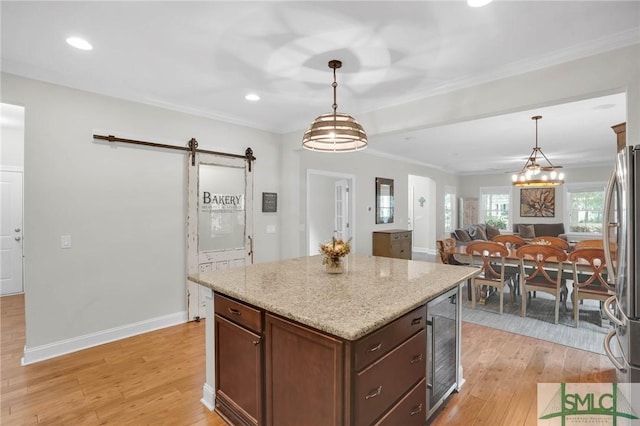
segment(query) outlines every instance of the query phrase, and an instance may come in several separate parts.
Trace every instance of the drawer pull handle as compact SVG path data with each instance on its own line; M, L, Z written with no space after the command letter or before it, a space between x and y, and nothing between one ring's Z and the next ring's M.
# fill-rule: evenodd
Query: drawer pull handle
M411 325L416 325L421 323L422 321L422 316L415 318L411 321Z
M261 343L260 342L261 339L260 338L257 340L252 341L252 343L256 346Z
M381 384L379 387L371 391L365 396L365 400L367 400L378 396L381 394L382 386Z
M241 312L239 310L232 308L228 308L228 312L233 315L241 316Z
M411 359L410 364L414 364L418 362L422 361L423 357L423 355L421 354L417 354L419 355L416 355Z
M381 342L376 345L370 347L367 351L369 353L375 352L379 350L380 350L381 346L382 346L382 342Z
M421 412L422 410L422 403L420 403L420 404L414 407L411 412L410 415L413 416Z

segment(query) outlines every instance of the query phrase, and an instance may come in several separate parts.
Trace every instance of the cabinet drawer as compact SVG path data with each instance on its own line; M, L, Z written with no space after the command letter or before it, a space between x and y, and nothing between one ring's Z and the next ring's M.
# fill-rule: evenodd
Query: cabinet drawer
M393 241L410 239L411 237L411 232L400 232L392 234L392 239Z
M218 294L215 294L214 304L216 313L234 322L260 334L262 330L262 320L260 311L254 308L239 302L233 300Z
M379 330L368 335L355 343L355 370L359 371L382 356L389 352L417 331L425 328L426 320L426 310L425 306L421 306L399 318Z
M390 408L392 404L396 401L419 381L425 377L426 368L425 364L426 358L426 331L419 331L418 333L360 373L356 374L354 390L355 388L355 424L360 425L369 425Z
M424 424L426 417L426 411L425 407L426 393L425 379L423 379L387 413L374 426L395 426L399 425L408 426L420 426Z

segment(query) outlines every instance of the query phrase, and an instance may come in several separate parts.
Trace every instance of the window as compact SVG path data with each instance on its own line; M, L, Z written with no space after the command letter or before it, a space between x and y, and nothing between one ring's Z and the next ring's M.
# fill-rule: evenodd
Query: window
M455 217L455 203L456 189L452 187L445 186L444 191L445 191L444 200L444 232L452 232L455 228L456 224Z
M602 227L604 200L604 183L596 183L577 186L567 185L567 196L568 232L595 233L602 233Z
M511 193L511 187L488 187L480 188L480 202L479 221L496 227L500 229L509 229L510 222L509 218Z

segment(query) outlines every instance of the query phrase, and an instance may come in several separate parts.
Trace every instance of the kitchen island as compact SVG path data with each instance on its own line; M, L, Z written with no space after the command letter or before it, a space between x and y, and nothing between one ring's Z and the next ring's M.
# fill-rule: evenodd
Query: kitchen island
M459 365L460 304L456 303L460 284L478 272L475 268L352 254L345 258L345 274L327 274L318 255L192 275L188 279L213 290L207 302L206 335L207 368L202 402L233 424L299 425L422 424L440 400L462 384L462 371ZM432 395L440 370L438 363L439 351L453 364L454 382L446 394ZM449 324L451 345L443 345L444 351L432 344L443 324ZM448 306L453 306L453 314L447 316L437 312ZM444 300L429 313L429 301Z

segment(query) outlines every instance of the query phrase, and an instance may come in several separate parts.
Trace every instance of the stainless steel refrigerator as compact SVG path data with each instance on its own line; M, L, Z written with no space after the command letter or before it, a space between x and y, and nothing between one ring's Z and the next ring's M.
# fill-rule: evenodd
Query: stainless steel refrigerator
M640 383L640 286L637 282L640 278L640 271L638 266L640 254L640 145L620 147L616 157L616 166L608 185L605 201L604 229L603 229L605 253L610 281L615 282L615 294L605 304L605 310L614 326L605 339L605 351L617 369L617 379L619 383ZM617 243L617 252L614 256L609 250L609 240ZM617 342L617 347L613 346L612 342Z

